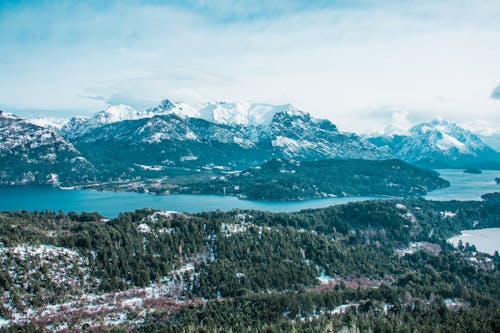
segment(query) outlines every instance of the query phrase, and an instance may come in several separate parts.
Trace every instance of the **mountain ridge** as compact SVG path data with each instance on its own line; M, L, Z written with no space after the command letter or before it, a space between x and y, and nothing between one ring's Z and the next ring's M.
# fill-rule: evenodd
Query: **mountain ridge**
M409 163L428 168L468 167L483 168L500 168L500 154L482 142L479 137L451 122L437 120L412 126L407 135L394 135L366 138L353 133L340 131L335 124L326 119L317 119L289 104L279 105L218 102L204 104L196 108L181 102L175 102L165 99L156 107L140 111L125 105L111 106L89 117L74 116L59 130L50 123L50 119L39 117L38 122L24 119L5 112L0 113L4 135L1 143L6 147L15 142L24 141L24 145L15 146L9 156L2 156L3 161L9 159L10 172L3 172L2 183L38 182L61 182L51 179L63 171L57 167L77 158L84 163L77 168L85 171L84 182L94 179L109 180L131 179L135 177L164 177L174 173L192 174L221 167L227 171L241 170L261 164L274 158L292 159L301 161L331 159L358 159L381 160L397 158ZM35 177L29 173L33 167L33 161L53 156L54 150L61 149L71 154L60 160L56 159L44 164L43 170L34 168L41 174ZM77 181L76 177L65 176L61 183L73 184ZM18 170L22 174L30 176L18 180L11 171ZM45 138L51 138L55 148L44 142ZM34 151L42 143L46 151ZM7 128L16 124L23 124L15 130ZM51 172L54 167L59 172ZM22 162L16 164L16 158Z
M470 131L463 128L454 123L439 119L435 119L431 121L417 124L410 128L407 134L372 137L367 140L380 147L384 147L390 151L394 156L408 162L427 167L462 167L469 164L485 162L500 162L500 154L486 144L476 135Z

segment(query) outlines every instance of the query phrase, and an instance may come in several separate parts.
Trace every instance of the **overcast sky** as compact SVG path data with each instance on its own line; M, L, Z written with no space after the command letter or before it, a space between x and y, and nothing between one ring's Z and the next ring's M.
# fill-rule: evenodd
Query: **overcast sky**
M282 103L291 103L317 117L330 119L342 129L356 131L378 131L391 123L406 126L415 122L439 117L485 131L500 131L500 1L425 0L413 1L230 1L96 1L83 3L79 1L20 1L0 0L0 109L24 115L40 112L59 117L93 113L111 104L122 103L141 109L154 105L164 98L194 103L212 100Z

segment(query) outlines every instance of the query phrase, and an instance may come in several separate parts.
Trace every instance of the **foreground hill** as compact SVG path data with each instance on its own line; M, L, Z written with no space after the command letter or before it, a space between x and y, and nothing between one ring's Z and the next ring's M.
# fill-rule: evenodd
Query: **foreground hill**
M145 210L122 214L109 222L97 214L6 212L0 213L0 326L9 331L79 331L83 330L123 332L163 331L168 332L231 331L341 331L350 328L364 331L423 330L492 332L498 328L499 286L498 256L479 255L471 246L453 250L444 240L463 229L500 225L500 207L492 199L495 195L482 202L435 202L420 200L371 201L293 213L277 214L255 211L210 212L193 214Z
M236 174L230 174L224 177L220 177L208 183L189 184L182 187L181 192L194 192L224 194L234 194L244 198L264 200L299 200L332 196L367 196L371 195L404 196L413 196L424 195L429 191L449 186L449 182L439 177L438 172L422 169L398 160L373 161L367 160L340 160L300 161L273 159L258 167L251 168Z

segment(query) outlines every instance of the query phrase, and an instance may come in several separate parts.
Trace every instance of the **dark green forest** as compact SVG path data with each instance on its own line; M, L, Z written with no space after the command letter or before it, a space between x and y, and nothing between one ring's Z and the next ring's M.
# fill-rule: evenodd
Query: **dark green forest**
M449 186L449 182L439 177L438 172L419 168L399 160L342 160L338 159L311 161L297 161L278 159L272 159L258 167L250 168L239 173L220 177L210 182L189 184L179 189L180 192L200 193L233 194L249 199L282 201L299 200L332 196L366 196L370 195L389 196L413 196L424 195L429 191Z
M9 302L0 304L0 317L11 318L14 310L19 312L68 301L85 293L119 292L156 283L188 262L194 262L194 270L182 273L182 288L177 297L186 304L172 309L156 308L134 325L103 326L96 330L127 331L195 332L236 331L290 331L319 332L344 330L382 332L492 332L500 329L499 304L499 256L478 253L474 247L463 243L457 250L446 243L446 238L464 229L500 226L500 193L486 195L478 202L437 202L418 199L376 200L292 213L273 213L257 211L216 211L193 214L155 214L150 208L124 213L109 222L97 213L31 212L0 212L0 242L1 246L0 293L9 296ZM79 264L67 262L66 283L54 283L49 262L37 263L35 257L25 261L5 250L28 245L33 246L41 244L70 250L84 258ZM48 324L31 323L13 325L3 331L38 331ZM332 282L326 285L319 282L318 276L328 276ZM129 312L128 319L137 317L139 313ZM413 244L416 251L403 251ZM197 303L186 300L204 300Z

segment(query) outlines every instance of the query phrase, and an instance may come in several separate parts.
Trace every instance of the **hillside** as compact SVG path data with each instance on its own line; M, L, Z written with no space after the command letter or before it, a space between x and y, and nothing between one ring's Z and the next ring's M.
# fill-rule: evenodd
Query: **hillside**
M295 213L277 214L254 211L211 212L192 214L147 210L125 213L108 222L96 213L0 212L0 325L7 331L76 331L85 330L123 332L128 331L226 331L275 330L321 331L330 326L337 333L347 324L367 329L381 325L386 328L394 322L411 330L438 326L445 330L459 323L475 331L494 331L498 310L498 257L475 253L473 248L452 249L444 240L463 229L498 225L500 218L499 206L488 202L434 202L422 200L396 200L363 202Z
M398 160L375 161L365 160L338 160L300 161L273 159L258 167L251 168L241 172L220 177L208 183L187 184L178 190L182 192L233 194L245 198L263 200L300 200L333 196L413 196L424 195L429 191L449 186L449 182L439 177L437 172L419 168Z

